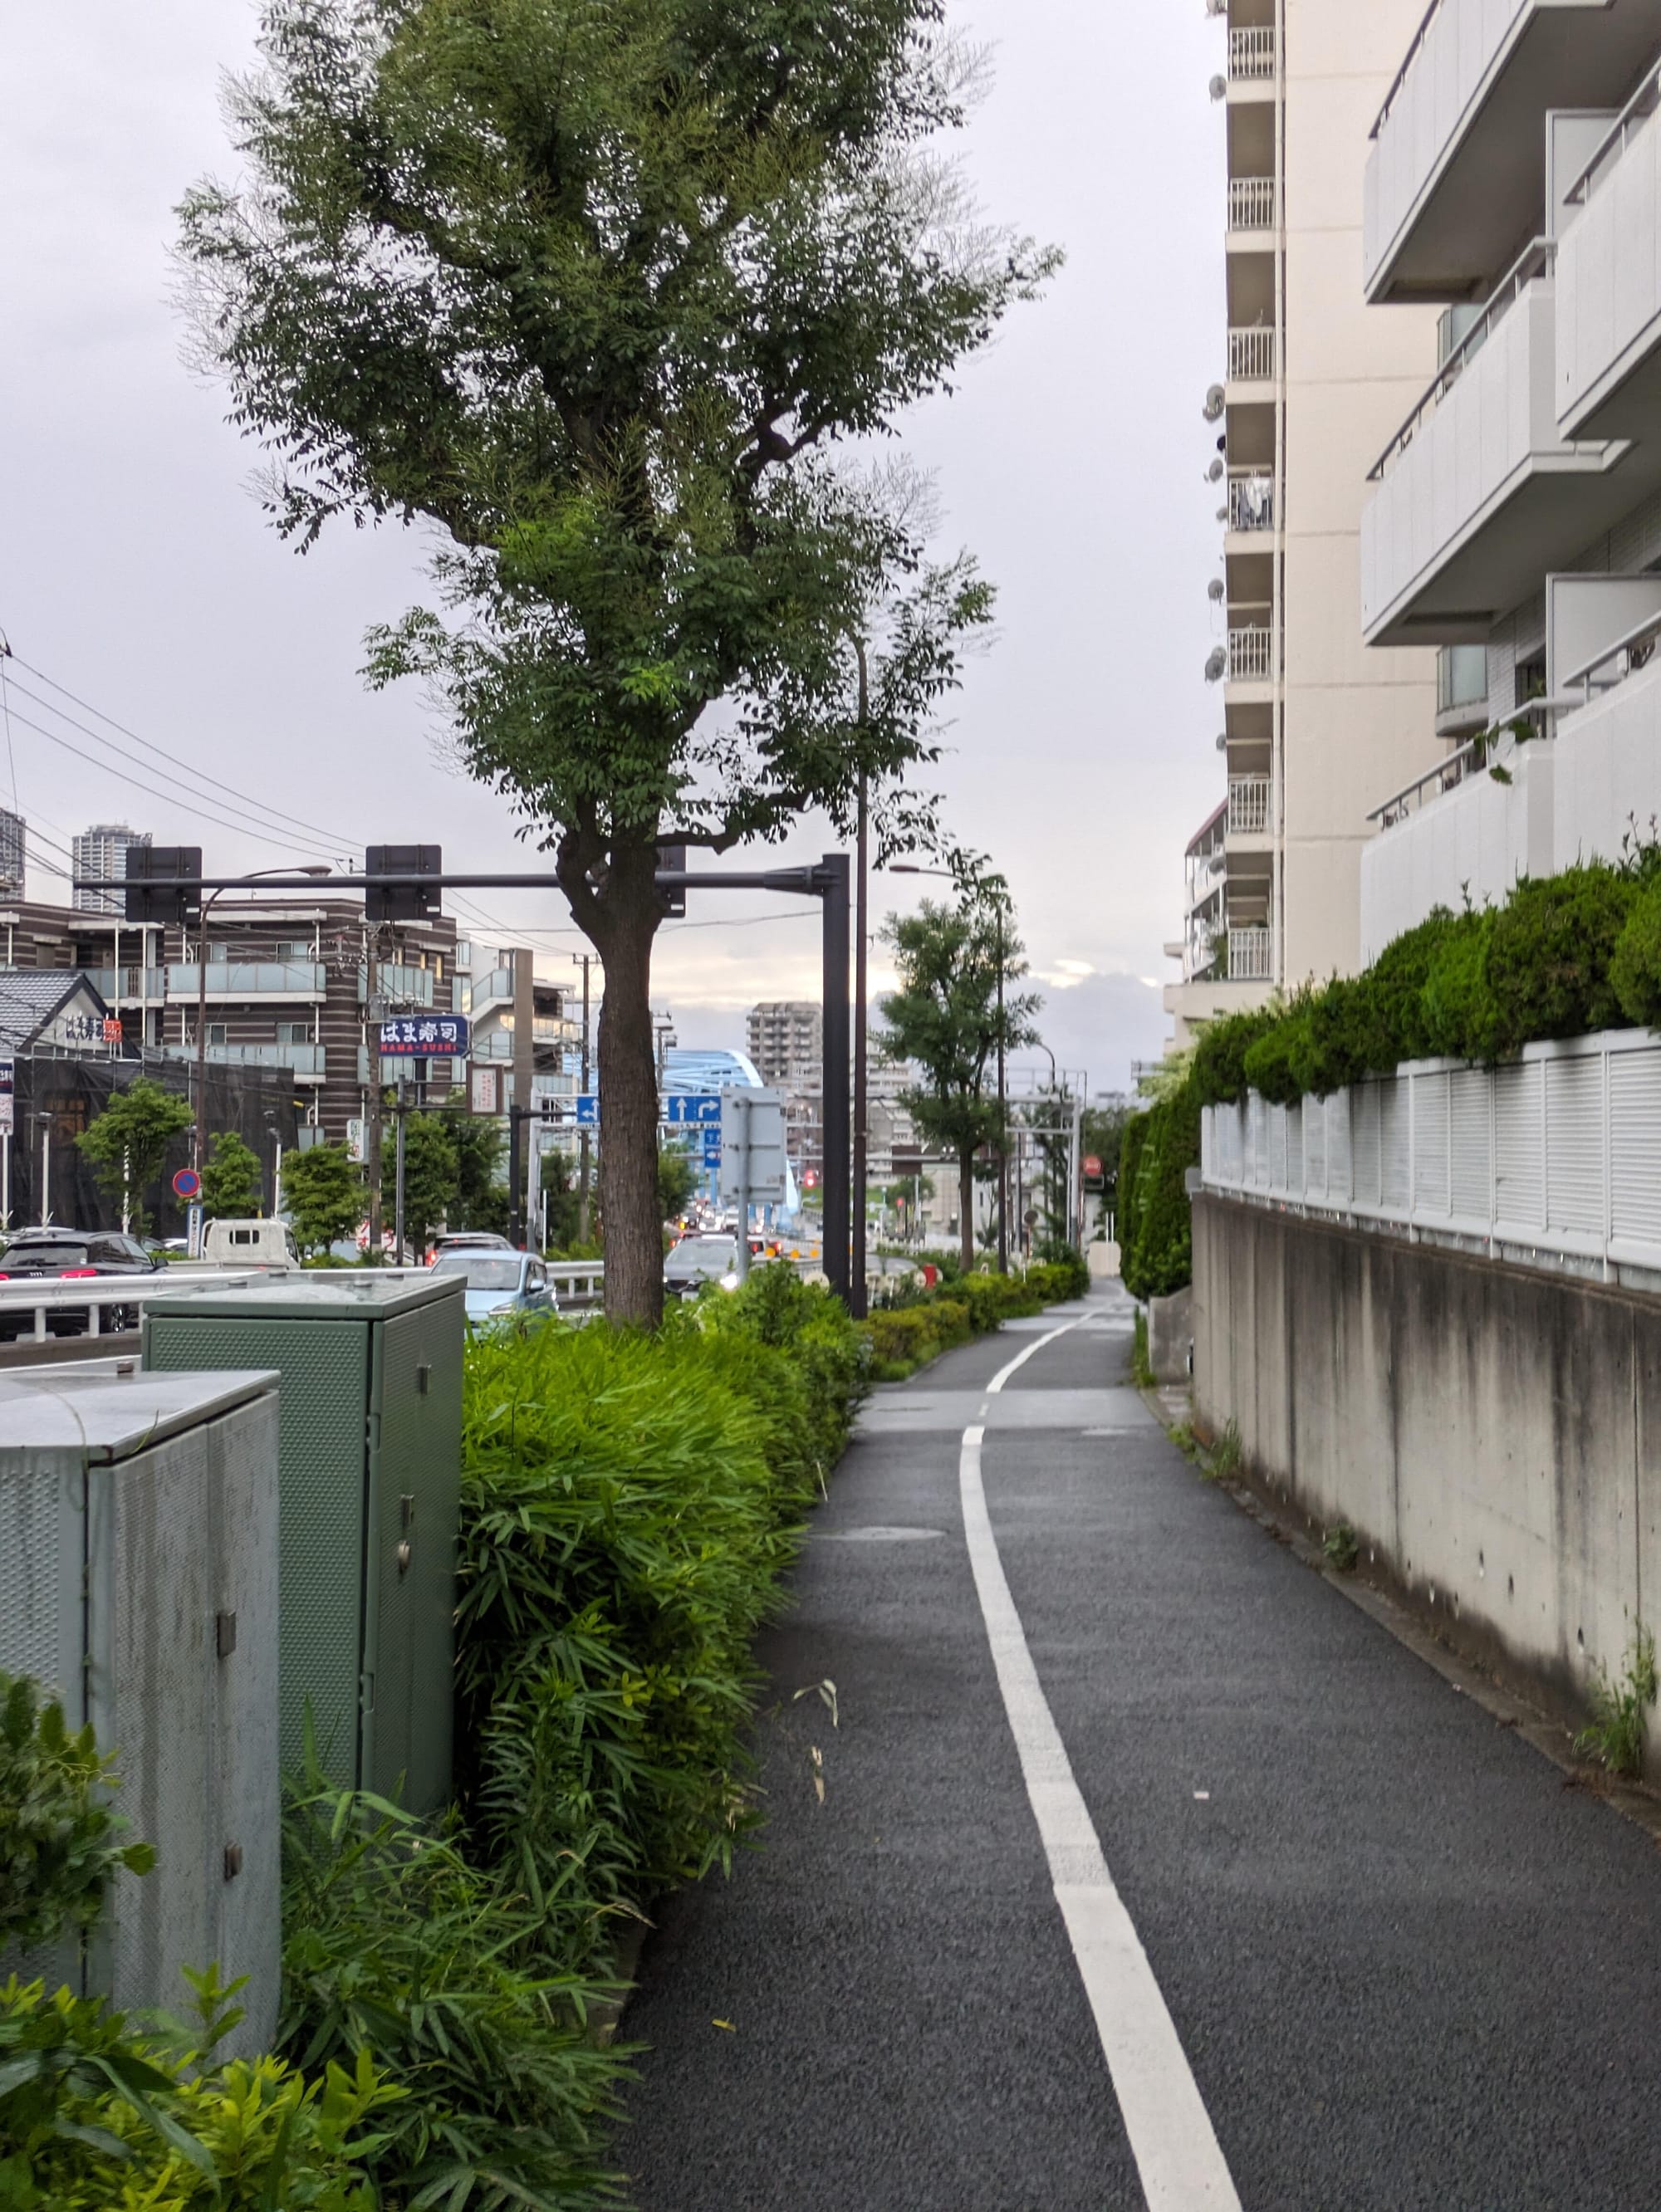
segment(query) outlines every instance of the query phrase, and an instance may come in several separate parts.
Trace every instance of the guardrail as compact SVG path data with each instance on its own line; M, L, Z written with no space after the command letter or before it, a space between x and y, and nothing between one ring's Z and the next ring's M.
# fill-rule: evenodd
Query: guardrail
M261 1270L210 1271L194 1270L177 1278L169 1270L155 1276L114 1277L66 1281L58 1277L32 1283L19 1279L0 1281L0 1342L46 1343L62 1337L98 1338L113 1333L130 1334L143 1308L159 1297L195 1291L206 1281L239 1288L259 1278Z
M1270 826L1272 781L1269 776L1241 776L1229 779L1226 825L1229 835L1266 835Z
M1275 527L1275 489L1274 477L1264 471L1254 469L1231 471L1228 484L1228 530L1237 533L1270 532Z
M1640 1273L1652 1289L1661 1271L1661 1039L1648 1030L1622 1030L1527 1045L1518 1060L1491 1067L1445 1060L1419 1062L1320 1099L1281 1107L1252 1094L1243 1105L1208 1107L1202 1116L1202 1177L1207 1189L1416 1237L1439 1238L1494 1258L1566 1266L1609 1279Z
M1235 927L1227 931L1228 974L1230 981L1269 981L1274 980L1274 933L1271 929L1257 927Z
M1274 675L1273 630L1268 627L1242 627L1229 630L1227 644L1227 676L1230 681L1267 680Z

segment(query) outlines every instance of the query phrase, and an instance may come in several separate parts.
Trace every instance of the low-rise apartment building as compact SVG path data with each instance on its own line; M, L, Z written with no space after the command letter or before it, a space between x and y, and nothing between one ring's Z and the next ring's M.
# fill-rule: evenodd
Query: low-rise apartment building
M1414 404L1376 458L1363 528L1363 613L1366 642L1382 654L1421 640L1440 648L1445 690L1472 698L1466 738L1436 773L1372 794L1383 831L1367 852L1362 876L1362 949L1371 955L1435 906L1502 900L1519 874L1552 872L1582 857L1616 857L1628 836L1652 837L1661 801L1661 0L1442 0L1402 50L1396 75L1374 125L1366 175L1366 285L1374 325L1387 333L1407 301L1443 302L1439 348Z
M1361 648L1360 531L1367 466L1412 401L1434 314L1422 308L1381 328L1359 287L1367 126L1422 9L1422 0L1209 0L1226 44L1213 89L1226 112L1226 311L1221 374L1203 407L1217 440L1208 472L1219 501L1221 568L1210 585L1220 633L1204 673L1220 696L1224 775L1218 803L1188 845L1183 933L1165 948L1183 973L1165 995L1180 1045L1208 1018L1261 1002L1275 989L1358 965L1360 860L1380 776L1403 783L1439 759L1432 655L1417 650L1372 655Z
M236 898L215 897L198 927L136 927L107 912L21 902L0 908L0 961L8 970L81 969L121 1024L125 1049L174 1059L287 1072L304 1127L332 1142L366 1115L373 1082L409 1085L417 1106L470 1106L475 1111L504 1117L512 1105L573 1088L576 1030L564 1015L563 991L536 978L526 948L487 948L460 938L448 918L369 929L361 902L324 896ZM380 1057L374 1049L380 1021L399 1015L467 1014L473 1025L470 1060Z

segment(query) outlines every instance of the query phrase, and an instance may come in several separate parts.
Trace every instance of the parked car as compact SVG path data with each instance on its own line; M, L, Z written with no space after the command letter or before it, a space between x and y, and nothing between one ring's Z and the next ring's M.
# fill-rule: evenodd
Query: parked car
M664 1281L666 1293L684 1298L695 1297L707 1283L716 1282L726 1287L736 1286L738 1251L735 1235L700 1233L682 1237L672 1249L665 1261Z
M461 1275L465 1281L465 1301L467 1320L472 1327L496 1326L516 1317L532 1318L554 1315L558 1310L544 1261L532 1255L518 1252L504 1243L500 1249L454 1248L441 1250L431 1270L440 1275Z
M164 1263L149 1253L137 1239L116 1231L81 1231L53 1227L35 1227L16 1231L0 1255L0 1341L10 1341L33 1332L33 1312L3 1295L7 1284L39 1285L46 1281L92 1279L114 1276L153 1277L163 1270ZM85 1307L64 1306L48 1312L46 1327L52 1336L77 1336L89 1333L89 1310ZM100 1313L100 1333L130 1330L137 1327L138 1308L113 1306Z

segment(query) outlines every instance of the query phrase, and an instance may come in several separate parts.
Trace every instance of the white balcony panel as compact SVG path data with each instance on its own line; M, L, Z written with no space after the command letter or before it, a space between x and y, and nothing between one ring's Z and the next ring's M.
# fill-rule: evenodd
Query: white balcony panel
M1496 281L1530 225L1538 223L1545 200L1545 116L1548 110L1617 107L1658 41L1654 11L1638 0L1441 0L1431 9L1376 125L1364 177L1363 274L1369 300L1458 299Z
M1661 116L1652 112L1618 135L1604 163L1587 179L1579 204L1569 207L1558 248L1555 410L1561 433L1571 437L1653 437L1661 427Z
M252 1043L208 1043L204 1055L210 1065L255 1066L287 1069L298 1080L322 1080L326 1073L326 1048L315 1042L286 1045L271 1041ZM198 1049L193 1042L164 1047L167 1057L187 1062L196 1061Z
M1369 644L1457 643L1482 638L1494 620L1538 589L1543 573L1571 565L1587 543L1637 503L1661 472L1661 459L1646 447L1565 441L1557 431L1555 410L1555 299L1548 273L1526 281L1515 300L1453 363L1446 380L1386 458L1361 518L1362 626Z
M1548 875L1554 866L1554 805L1557 762L1553 746L1537 743L1518 748L1506 763L1512 781L1501 784L1482 769L1382 831L1363 847L1361 855L1361 956L1366 963L1439 905L1457 913L1468 896L1474 906L1502 902L1520 875Z
M1634 821L1645 836L1652 820L1661 820L1661 655L1594 701L1588 707L1560 720L1553 750L1556 757L1556 793L1552 865L1559 869L1573 865L1578 857L1616 860Z

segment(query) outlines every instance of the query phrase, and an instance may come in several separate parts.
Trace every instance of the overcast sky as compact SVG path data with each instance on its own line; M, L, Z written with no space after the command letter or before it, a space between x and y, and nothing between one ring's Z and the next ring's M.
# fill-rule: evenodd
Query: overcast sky
M224 424L224 394L186 372L167 263L177 198L202 172L230 173L218 100L221 73L249 59L258 11L239 0L83 0L76 9L13 9L6 34L0 158L0 418L4 437L0 623L11 644L9 757L0 759L0 805L16 800L41 841L32 853L31 895L65 895L46 867L89 821L125 819L165 842L201 842L210 869L259 866L332 851L264 817L267 806L335 831L338 851L378 839L441 842L452 866L529 866L502 803L445 762L427 703L413 688L376 698L359 681L363 630L423 595L419 543L405 533L337 532L302 560L277 541L247 488L257 456ZM993 84L961 150L987 213L1064 246L1068 264L1043 302L1018 310L952 397L917 410L909 447L937 479L943 542L968 544L1000 591L997 637L953 705L940 777L956 840L991 855L1010 878L1056 1056L1100 1087L1123 1087L1130 1058L1154 1056L1165 1032L1162 943L1180 933L1183 846L1221 791L1217 701L1201 678L1215 623L1204 589L1220 556L1202 401L1222 343L1221 112L1207 98L1222 37L1197 0L958 0L957 20L995 48ZM709 898L660 939L654 995L688 1044L742 1043L742 1010L758 997L818 996L817 908ZM507 943L532 933L548 974L581 944L558 899L480 893L462 927ZM64 717L116 734L29 672L32 667L186 765L115 759ZM208 777L257 803L240 827L184 811L228 804ZM829 843L824 826L807 823L785 855L812 858ZM878 915L926 887L891 879L874 893Z

